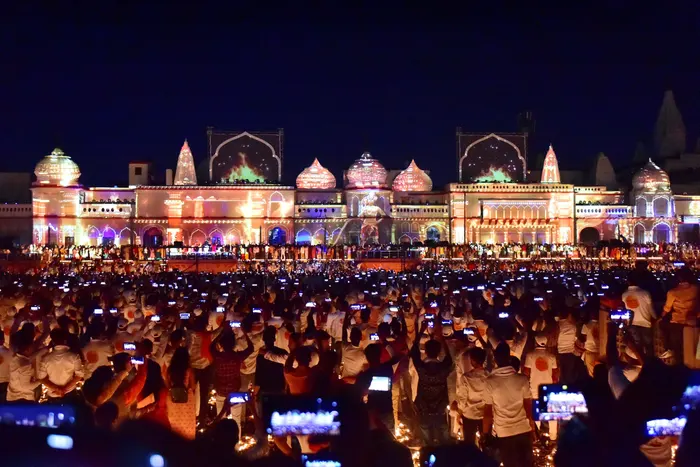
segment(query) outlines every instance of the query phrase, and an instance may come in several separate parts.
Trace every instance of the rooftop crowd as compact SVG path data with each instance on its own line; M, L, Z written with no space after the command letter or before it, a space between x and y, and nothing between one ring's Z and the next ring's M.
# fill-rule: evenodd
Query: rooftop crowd
M505 270L484 265L470 269L427 262L417 271L360 270L348 262L308 262L272 270L211 274L163 272L140 268L105 271L60 264L31 274L0 274L0 398L6 405L42 404L73 407L86 439L113 440L99 454L81 447L84 456L97 456L99 465L123 464L124 452L159 451L157 465L298 465L304 455L327 455L343 466L413 466L416 448L432 454L428 465L601 465L696 465L697 423L691 416L682 441L672 436L642 437L642 425L682 393L689 374L682 366L686 328L695 328L698 311L698 280L691 268L670 266L652 270L642 261L630 268L532 270L518 266ZM317 435L269 436L266 401L283 394L341 399L341 436ZM583 388L590 414L567 423L537 421L533 414L540 384L571 384ZM24 447L22 459L5 465L38 465L31 462L32 446L14 426L4 438ZM632 312L625 323L610 322L608 315L621 309ZM376 381L390 382L383 390L373 387Z
M11 259L32 258L47 262L58 261L109 260L165 260L171 258L185 258L249 260L326 260L331 259L354 260L365 258L394 258L403 257L453 259L468 261L491 259L540 260L593 259L610 259L634 261L638 258L662 258L667 261L679 261L694 262L700 259L700 247L690 243L668 244L631 244L618 241L600 242L595 245L504 243L482 244L450 244L446 242L420 242L386 245L369 245L365 246L337 244L330 238L326 244L310 245L306 244L272 245L238 244L223 245L208 241L201 245L147 247L143 246L115 246L113 240L102 245L26 245L18 248L2 250L0 257Z

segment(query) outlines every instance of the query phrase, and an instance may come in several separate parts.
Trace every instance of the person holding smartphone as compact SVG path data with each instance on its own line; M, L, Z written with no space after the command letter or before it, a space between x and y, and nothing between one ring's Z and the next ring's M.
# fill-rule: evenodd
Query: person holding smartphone
M450 439L445 409L449 404L447 381L453 367L453 362L449 349L442 333L442 323L440 318L434 320L434 330L433 337L425 343L426 360L421 359L420 348L421 339L428 328L428 320L422 320L419 333L411 350L411 357L418 375L418 387L415 402L416 410L418 414L422 437L425 445L432 446L448 443ZM441 351L444 351L444 358L441 362L439 358Z
M241 368L245 360L254 353L254 345L244 327L239 328L246 342L245 350L236 351L236 335L227 321L222 327L222 331L211 344L210 351L213 359L214 387L216 391L216 402L217 414L222 410L229 394L233 392L248 391L247 387L243 388L241 381ZM243 407L238 405L231 407L232 417L241 427Z

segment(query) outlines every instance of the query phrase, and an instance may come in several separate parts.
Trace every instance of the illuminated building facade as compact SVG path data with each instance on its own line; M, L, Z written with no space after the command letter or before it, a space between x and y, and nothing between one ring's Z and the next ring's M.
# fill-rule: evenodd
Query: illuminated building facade
M594 175L600 184L584 186L563 182L554 148L550 146L543 163L536 171L527 172L527 136L515 134L469 134L458 132L458 182L448 184L443 190L434 190L430 176L413 161L390 182L387 169L366 152L344 172L342 188L337 186L335 176L316 160L296 177L296 186L282 185L282 131L266 133L244 132L233 133L209 131L208 181L196 173L193 155L186 141L178 157L175 177L165 185L136 185L120 188L85 187L79 183L80 171L77 164L58 148L37 164L32 192L33 242L39 244L80 245L205 246L244 244L374 244L431 242L474 243L574 243L624 238L636 242L677 242L680 226L697 223L700 216L700 195L673 194L669 175L651 160L633 176L631 192L615 187L615 175L607 158L599 156ZM531 181L538 169L537 181Z

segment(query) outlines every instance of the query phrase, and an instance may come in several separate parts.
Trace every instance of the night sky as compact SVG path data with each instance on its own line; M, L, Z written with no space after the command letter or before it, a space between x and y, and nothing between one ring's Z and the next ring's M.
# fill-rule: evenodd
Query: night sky
M422 168L431 170L436 188L457 180L455 127L471 132L516 132L516 115L525 109L534 112L537 125L530 152L545 152L551 141L563 168L588 168L599 150L608 154L616 166L631 160L637 141L651 142L656 115L666 88L672 88L688 129L690 149L700 135L700 16L692 1L663 3L667 8L639 6L639 2L605 2L606 8L573 9L558 1L558 10L513 8L405 10L395 7L345 9L263 8L252 2L177 9L164 1L144 7L101 7L100 11L53 9L3 4L0 33L0 118L1 170L28 171L57 144L80 165L84 185L125 184L129 160L154 160L159 175L174 164L184 139L188 139L198 166L206 156L206 126L227 130L285 130L283 177L289 182L316 157L337 176L367 149L388 168L404 168L412 158Z

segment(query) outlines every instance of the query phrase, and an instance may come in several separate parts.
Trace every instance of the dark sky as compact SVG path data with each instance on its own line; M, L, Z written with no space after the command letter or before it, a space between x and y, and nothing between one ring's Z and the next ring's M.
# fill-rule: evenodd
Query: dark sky
M649 142L664 89L672 87L689 132L689 148L700 134L700 15L691 2L615 2L598 8L515 9L508 3L490 10L438 7L410 10L378 1L383 7L263 8L260 1L177 8L166 2L138 7L101 6L99 12L69 8L42 9L24 1L21 7L3 5L0 33L0 170L28 171L57 144L80 165L85 185L109 185L126 181L129 160L153 160L159 173L174 166L182 141L188 138L198 164L206 157L205 132L208 124L219 129L285 130L284 176L289 182L316 157L337 175L366 149L390 168L403 167L412 158L432 172L436 187L457 179L455 127L474 132L516 131L516 113L529 109L538 121L530 152L543 152L553 142L562 167L589 168L597 151L605 151L616 165L631 160L637 140ZM638 3L665 4L664 8L642 6Z

